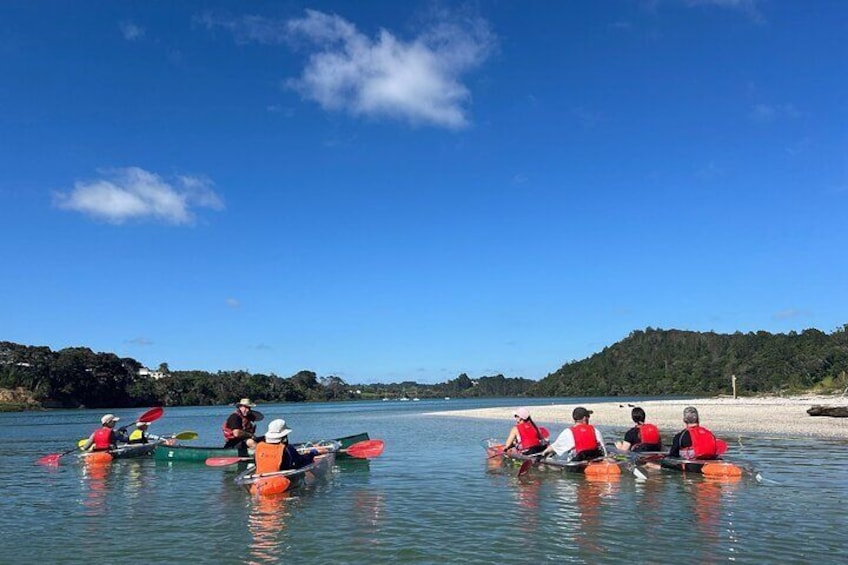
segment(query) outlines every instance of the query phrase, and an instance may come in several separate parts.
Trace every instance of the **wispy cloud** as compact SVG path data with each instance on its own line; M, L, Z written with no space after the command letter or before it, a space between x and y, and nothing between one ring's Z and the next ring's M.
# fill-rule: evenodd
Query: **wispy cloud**
M749 115L752 120L761 123L768 123L776 121L780 119L796 119L802 117L802 112L797 109L793 104L788 103L786 104L755 104L751 109Z
M176 225L191 224L194 220L193 208L199 207L219 210L224 208L223 201L212 189L212 183L207 178L192 176L177 176L173 182L168 182L158 175L137 167L99 171L102 178L75 182L73 189L66 192L57 192L54 196L54 204L62 209L80 212L116 224L121 224L129 220L153 219Z
M226 300L226 304L229 308L236 309L240 308L241 304L239 300L234 298L227 298Z
M238 42L254 41L267 44L290 43L300 39L304 44L309 57L300 77L287 80L285 85L330 111L344 111L356 116L400 119L415 124L427 124L454 129L463 128L469 124L467 109L471 96L469 89L461 80L465 74L481 65L495 48L496 40L486 21L477 17L451 18L444 15L423 28L416 37L405 41L384 28L371 38L360 32L355 25L339 16L308 10L305 17L279 22L255 16L224 18L207 14L197 20L210 29L219 27L229 30Z
M145 33L145 29L131 22L123 22L119 24L120 30L124 38L128 41L133 41L138 40L144 37Z
M793 308L791 308L776 312L773 316L775 320L786 320L800 317L805 313L801 311Z
M745 14L754 21L760 23L764 22L765 18L758 6L762 4L762 0L683 0L687 6L712 6L737 10Z
M137 337L127 341L128 344L140 346L149 346L153 345L153 341L147 338L143 337Z

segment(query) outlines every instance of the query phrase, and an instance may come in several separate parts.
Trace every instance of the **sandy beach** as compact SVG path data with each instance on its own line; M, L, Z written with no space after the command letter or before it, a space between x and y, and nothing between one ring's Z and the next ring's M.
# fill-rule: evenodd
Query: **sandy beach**
M658 426L664 435L670 435L683 428L682 417L683 409L687 406L695 406L699 411L701 423L718 434L732 435L757 434L786 437L816 437L848 440L848 418L809 416L805 411L813 405L834 406L848 406L848 398L839 396L810 396L791 397L722 398L707 398L683 400L654 400L637 403L646 411L648 421ZM571 416L573 408L582 405L593 411L591 423L600 427L606 436L610 435L607 429L612 428L623 431L632 426L631 407L635 405L625 400L591 404L561 404L530 407L532 417L538 424L548 426L554 435L572 423ZM430 415L444 415L474 418L500 419L511 423L515 409L521 404L496 408L430 413ZM620 438L606 437L610 440Z

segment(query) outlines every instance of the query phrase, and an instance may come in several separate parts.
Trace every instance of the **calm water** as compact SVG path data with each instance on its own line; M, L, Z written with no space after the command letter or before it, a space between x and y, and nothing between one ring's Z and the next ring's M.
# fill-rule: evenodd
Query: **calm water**
M187 463L158 463L151 459L114 462L103 474L89 474L69 456L58 469L33 465L39 456L68 449L98 424L101 411L69 411L0 415L2 503L0 514L0 563L14 562L12 556L39 563L323 563L552 562L595 563L679 561L686 563L841 562L848 560L848 442L750 437L732 438L730 456L743 457L763 469L767 482L722 483L663 471L640 483L627 474L612 482L591 482L582 476L532 472L518 480L514 468L487 461L479 441L488 437L505 437L511 422L421 415L428 411L511 405L508 400L454 400L442 401L268 405L261 407L267 420L283 416L294 429L294 441L342 436L365 431L387 443L384 455L371 461L339 462L330 480L289 496L255 501L231 482L237 471ZM221 425L231 408L200 408L168 408L150 431L161 434L192 430L201 433L196 445L219 445ZM117 414L130 421L145 410L116 410ZM605 427L597 422L609 440L625 429Z

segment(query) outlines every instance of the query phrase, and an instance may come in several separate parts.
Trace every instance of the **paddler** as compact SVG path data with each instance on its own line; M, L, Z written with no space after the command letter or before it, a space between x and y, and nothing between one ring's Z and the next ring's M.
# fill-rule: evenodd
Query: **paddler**
M669 457L678 457L686 459L715 459L718 455L718 450L716 438L713 433L699 424L699 414L695 407L689 406L684 409L683 418L686 428L676 434L673 439L669 453Z
M225 443L224 447L229 449L236 448L241 451L245 451L249 448L254 448L257 443L255 435L256 427L255 422L261 419L258 412L252 410L256 405L248 398L242 398L236 405L236 409L228 418L221 428L225 439Z
M532 419L529 409L523 407L517 409L514 415L517 424L513 426L504 445L504 451L516 446L523 455L530 455L538 453L544 450L548 443L543 436L539 428Z
M567 428L560 433L556 440L542 451L541 456L547 456L554 453L559 457L572 461L583 461L605 456L604 440L600 431L589 423L590 415L594 412L583 407L578 407L573 410L572 417L575 423L571 428Z
M124 431L120 433L114 429L115 424L121 419L113 414L105 414L101 419L101 427L93 432L81 447L82 450L86 451L90 450L95 451L105 451L116 448L118 441L126 441L126 428L120 428Z
M635 425L625 433L624 440L616 442L616 446L619 450L624 451L642 452L649 451L663 451L662 441L659 430L654 424L646 423L646 412L640 407L634 407L631 412L631 417Z
M283 419L275 419L269 423L264 439L257 444L254 456L256 464L255 473L260 474L271 473L283 470L297 469L311 464L316 456L325 451L319 447L314 447L305 453L301 453L288 442L288 436L292 431Z
M154 441L159 439L157 436L151 435L147 432L149 426L148 422L140 421L136 423L136 428L133 432L129 434L128 443L133 444L147 444L152 438Z

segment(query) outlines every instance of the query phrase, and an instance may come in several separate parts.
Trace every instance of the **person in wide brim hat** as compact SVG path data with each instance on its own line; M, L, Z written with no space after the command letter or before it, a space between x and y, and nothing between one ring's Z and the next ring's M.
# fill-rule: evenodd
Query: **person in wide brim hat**
M236 409L227 419L222 429L225 440L224 448L235 448L242 452L246 452L256 446L257 440L255 435L256 429L255 422L262 419L262 414L251 409L256 406L249 398L243 398L235 403Z
M255 473L260 474L270 473L284 470L299 469L312 463L316 456L326 451L318 446L314 447L307 452L302 453L288 442L288 437L292 430L283 419L274 419L269 424L263 440L258 442L254 455L256 463Z

